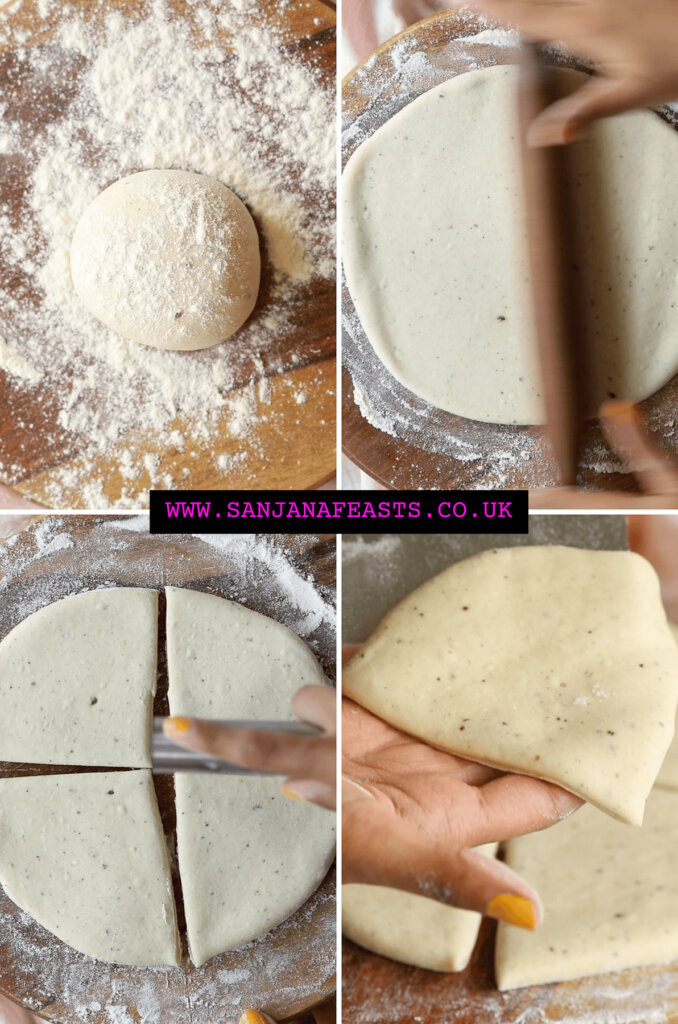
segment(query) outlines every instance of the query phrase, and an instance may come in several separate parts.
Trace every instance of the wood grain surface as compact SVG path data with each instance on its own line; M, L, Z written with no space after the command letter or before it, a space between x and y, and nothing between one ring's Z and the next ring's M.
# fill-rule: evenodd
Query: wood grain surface
M183 949L182 966L175 968L136 968L105 963L74 951L24 913L0 889L0 993L55 1024L111 1024L115 1006L125 1006L131 1019L172 1024L217 1024L237 1020L247 1007L262 1009L281 1021L297 1017L331 996L335 986L334 953L336 941L335 880L333 868L315 895L289 919L258 940L196 968L188 959L183 908L176 864L174 787L172 775L154 776L164 828L173 854L173 877ZM254 610L284 621L294 608L285 609L273 586L265 584L266 570L189 536L157 537L115 529L115 517L77 516L45 517L54 527L54 536L72 539L73 544L36 558L36 525L16 536L9 547L0 544L0 574L4 579L0 616L0 639L27 615L26 609L38 603L103 585L154 587L160 590L159 685L154 707L155 715L168 715L163 586L184 586L234 599ZM310 577L327 599L335 589L335 541L330 535L318 538L275 538L297 570ZM329 678L334 678L335 630L324 623L313 635L311 644ZM0 777L73 772L74 768L0 763Z
M342 445L347 456L377 482L389 488L520 488L548 486L556 482L556 469L543 430L534 427L500 426L468 420L432 407L395 380L381 363L364 336L344 282L342 301L345 320L353 326L343 332L342 401ZM458 4L450 10L419 22L385 45L343 80L342 91L345 137L343 156L344 166L365 135L365 113L371 110L369 134L426 90L478 65L450 44L453 39L470 37L486 29L488 24ZM585 425L584 443L590 455L579 466L579 484L591 490L636 491L634 478L613 468L617 463L596 421ZM672 423L678 403L678 376L640 405L640 411L657 445L668 457L678 456L678 436ZM394 436L367 422L353 398L356 384L368 397L376 398L394 427ZM485 42L474 48L473 57L483 65L516 63L517 49ZM411 78L402 79L392 72L405 53L427 55L425 78L413 89ZM523 445L532 454L530 460L502 459L508 448L519 453ZM571 59L553 61L583 70L583 65ZM470 449L488 454L486 458L468 459ZM359 330L359 348L350 333ZM461 443L456 448L446 440L455 437Z
M466 970L457 974L443 974L406 966L370 953L344 938L342 964L343 1024L512 1024L549 1024L554 1021L572 1024L649 1024L653 1021L675 1024L678 1020L678 964L636 968L565 983L530 987L505 993L498 992L494 980L494 943L496 923L484 919L474 953Z
M271 395L246 440L232 437L225 413L207 444L181 416L166 430L181 429L187 441L183 452L169 447L164 438L143 432L122 438L117 448L103 454L95 468L106 475L105 495L113 502L120 493L119 453L128 448L133 454L135 464L141 465L145 453L159 454L164 469L189 488L311 488L334 476L336 464L336 295L333 281L316 279L298 289L295 299L295 325L263 355L264 371L260 373L249 359L241 366L229 397L236 399L253 380L268 378ZM25 496L48 506L47 488L55 468L75 470L78 482L64 496L62 508L85 508L81 490L87 482L89 464L83 457L83 443L58 425L56 395L47 379L38 389L17 387L11 375L0 372L0 461L19 468L3 481ZM280 32L284 46L295 58L312 64L328 88L334 89L336 69L335 29L337 16L331 6L321 0L292 0L286 5L263 2L247 5L254 25L270 25ZM30 73L29 62L17 61L13 52L0 48L0 95L8 105L5 116L36 135L61 118L89 64L80 55L70 56L70 85ZM0 202L7 205L12 221L21 217L31 170L24 155L0 156ZM4 5L18 23L29 31L29 45L46 45L55 35L55 20L39 18L36 0ZM116 0L102 5L86 0L67 0L61 6L59 19L76 9L89 18L101 18L112 6L130 16L141 9L143 0ZM241 453L244 445L264 456L252 458L246 469L216 471L209 455L216 449L226 457ZM30 304L41 300L32 280L15 277L11 281L12 292ZM189 19L200 41L195 5L183 0L167 0L175 17ZM273 264L264 258L259 302L253 317L271 293ZM133 484L141 507L146 501L147 480L142 476ZM309 399L302 405L294 402L294 391L302 387ZM8 280L10 268L0 262L0 280ZM0 334L9 327L0 314ZM228 49L228 38L219 39Z

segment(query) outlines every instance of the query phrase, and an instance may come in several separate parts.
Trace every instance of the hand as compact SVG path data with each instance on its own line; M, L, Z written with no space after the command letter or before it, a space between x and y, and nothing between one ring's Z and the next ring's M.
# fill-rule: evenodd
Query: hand
M245 767L289 776L283 784L283 790L288 796L301 798L330 809L336 808L336 691L330 686L305 686L296 693L292 702L292 710L302 720L319 727L324 731L315 738L273 733L264 730L231 728L206 720L183 718L166 718L163 729L175 742L190 749L197 750Z
M628 465L636 477L644 493L640 495L612 492L584 492L577 488L552 488L534 489L529 492L530 507L537 509L553 508L560 509L572 508L579 509L678 509L678 467L663 454L644 433L638 409L631 403L618 401L608 401L601 406L600 416L605 433L612 447Z
M578 138L594 120L636 108L656 106L678 98L678 4L673 0L477 0L479 7L488 15L519 26L526 37L534 41L563 41L570 51L593 62L601 74L570 96L549 107L533 124L528 138L531 145L543 146L563 144Z
M310 1022L315 1022L315 1024L336 1024L336 1000L333 999L314 1010L311 1015L305 1016L300 1024L310 1024ZM255 1009L249 1009L241 1016L239 1024L276 1024L275 1020L267 1014Z
M436 749L393 728L352 701L344 700L342 749L343 753L343 882L382 885L426 896L450 905L476 911L530 929L540 924L542 913L538 894L501 862L476 852L473 847L549 827L582 805L582 801L553 784L528 777L500 772Z

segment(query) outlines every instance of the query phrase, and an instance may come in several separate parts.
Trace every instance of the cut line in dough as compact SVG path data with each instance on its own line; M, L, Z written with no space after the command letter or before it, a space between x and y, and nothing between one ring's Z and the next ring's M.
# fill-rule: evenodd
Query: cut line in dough
M88 955L114 963L142 966L179 964L180 949L168 856L150 771L140 771L41 776L0 780L0 880L9 898L65 943Z
M216 955L263 934L290 916L319 887L334 857L335 821L333 813L307 802L286 797L281 792L282 778L214 777L180 773L176 780L178 854L190 951L194 963L199 966ZM232 601L188 589L167 588L167 634L170 709L172 714L225 719L293 720L291 698L302 685L328 683L309 648L287 628Z

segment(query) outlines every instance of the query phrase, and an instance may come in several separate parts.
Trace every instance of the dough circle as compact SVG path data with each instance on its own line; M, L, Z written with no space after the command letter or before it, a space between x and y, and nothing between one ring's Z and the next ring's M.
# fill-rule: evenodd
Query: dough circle
M418 97L374 133L352 155L343 177L344 267L348 286L363 328L378 357L402 384L437 408L478 421L512 424L536 424L545 421L530 294L516 97L518 68L498 66L462 74ZM591 416L608 396L640 401L661 388L678 370L678 344L674 311L678 302L678 221L667 213L678 203L678 140L674 129L648 110L600 121L576 148L578 216L588 235L580 263L590 315L594 389ZM563 92L570 92L586 76L562 69Z
M237 196L218 180L199 174L177 170L149 170L128 176L111 184L84 210L74 233L71 250L71 271L75 291L91 313L118 334L155 348L185 351L208 348L225 340L241 327L256 305L260 278L259 236L249 211Z

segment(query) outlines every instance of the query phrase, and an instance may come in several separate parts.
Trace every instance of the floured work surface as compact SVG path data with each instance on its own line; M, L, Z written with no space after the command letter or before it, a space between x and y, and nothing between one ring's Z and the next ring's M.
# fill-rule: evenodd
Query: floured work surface
M300 1013L331 994L335 981L335 890L333 870L301 910L270 933L197 969L187 957L183 908L177 883L173 781L170 775L155 778L165 833L169 841L184 956L180 968L129 968L94 960L66 946L34 921L0 890L0 992L56 1024L130 1024L140 1020L153 1024L222 1024L224 1019L237 1019L246 1007L260 1006L279 1020ZM329 673L334 661L334 544L329 541L291 540L287 547L251 537L170 538L148 536L146 515L120 521L96 517L50 517L0 547L0 636L41 605L89 588L109 586L192 587L240 602L286 625L306 641ZM164 639L161 635L158 695L153 712L168 714ZM54 773L57 769L4 763L1 776ZM163 629L164 597L161 593L161 634Z
M273 0L265 4L188 3L184 0L121 0L113 6L100 0L28 0L0 5L0 406L0 479L35 500L57 508L139 507L148 487L309 487L335 472L334 126L335 92L334 14L321 0ZM127 174L150 168L175 168L212 175L234 190L253 215L262 244L262 284L255 312L240 331L212 350L191 353L165 352L119 338L85 311L71 284L68 254L72 235L83 209L108 185Z
M436 409L401 385L383 366L364 333L346 288L343 293L344 361L343 435L345 452L366 472L389 487L544 487L557 485L557 472L541 428L489 424L462 418ZM457 9L426 20L385 46L348 78L343 89L345 120L343 155L345 163L365 139L421 94L456 75L497 64L515 62L518 55L516 34L495 28L485 18ZM634 483L622 464L606 445L598 425L588 424L578 479L583 486L599 490L633 490ZM641 405L642 413L657 442L667 454L675 454L674 412L678 394L677 377ZM554 54L554 62L569 67L582 67L573 61Z

